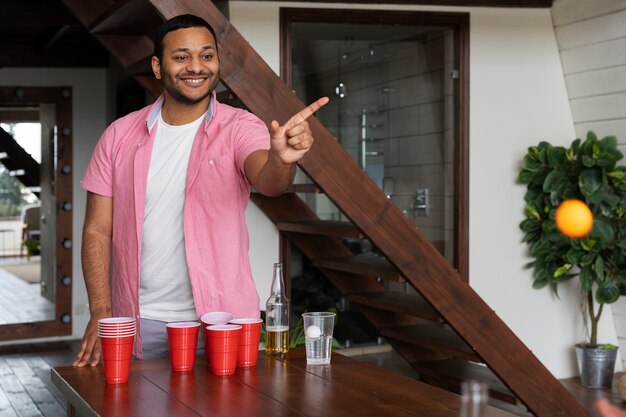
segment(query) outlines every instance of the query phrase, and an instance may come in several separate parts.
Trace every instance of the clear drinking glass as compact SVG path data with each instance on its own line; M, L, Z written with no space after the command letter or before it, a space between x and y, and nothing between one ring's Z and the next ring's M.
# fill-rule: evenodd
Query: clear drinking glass
M466 380L461 383L461 393L462 397L461 402L461 410L460 417L484 417L486 414L485 408L486 409L488 397L488 392L486 384L484 382L475 380Z
M334 326L335 313L327 312L309 312L302 314L305 332L305 337L307 364L312 365L324 365L330 363L331 355L332 338Z

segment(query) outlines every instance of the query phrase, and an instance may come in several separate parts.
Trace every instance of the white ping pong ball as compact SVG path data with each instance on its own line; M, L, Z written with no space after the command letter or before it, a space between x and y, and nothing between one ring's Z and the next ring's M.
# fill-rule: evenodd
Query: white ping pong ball
M306 337L312 339L316 339L320 337L321 335L321 330L318 326L314 325L310 325L306 330Z

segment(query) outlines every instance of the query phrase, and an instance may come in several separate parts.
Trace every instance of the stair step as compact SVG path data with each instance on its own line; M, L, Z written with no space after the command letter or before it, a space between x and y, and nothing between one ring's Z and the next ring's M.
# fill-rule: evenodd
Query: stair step
M502 401L514 404L518 403L517 397L500 380L488 367L482 364L456 359L446 359L440 360L410 363L413 369L428 380L432 380L437 383L452 388L455 392L460 392L460 384L463 380L472 379L483 381L488 385L490 397L496 398Z
M276 222L277 229L283 232L291 232L338 237L350 237L362 239L364 236L359 229L349 222L335 221L290 221L286 222Z
M421 318L428 320L438 321L440 317L436 311L427 302L417 295L389 292L383 293L361 293L351 294L347 296L348 300L353 303L391 312L408 315Z
M334 270L367 276L384 278L390 280L398 282L405 282L404 278L385 258L366 255L359 255L352 257L328 258L315 259L312 263L315 267Z
M402 326L383 328L381 331L381 335L387 338L403 342L442 353L454 358L463 359L478 362L482 362L481 358L476 354L472 348L468 345L449 327L433 324L421 324L412 326Z
M99 19L93 23L89 29L92 34L142 35L152 34L163 21L154 8L150 4L144 0L129 0L125 1L119 1L111 8Z

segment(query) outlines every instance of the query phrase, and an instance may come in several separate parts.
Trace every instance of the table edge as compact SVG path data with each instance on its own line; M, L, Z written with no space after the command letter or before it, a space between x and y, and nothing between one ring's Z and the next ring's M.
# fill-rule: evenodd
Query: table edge
M51 381L63 395L68 403L68 407L71 405L80 417L101 417L77 392L72 388L70 384L61 377L55 368L51 368Z

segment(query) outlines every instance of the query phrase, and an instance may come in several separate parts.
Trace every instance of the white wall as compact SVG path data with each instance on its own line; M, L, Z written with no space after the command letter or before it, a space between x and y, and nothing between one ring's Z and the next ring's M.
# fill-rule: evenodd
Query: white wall
M553 5L552 15L575 126L578 137L584 138L590 129L600 137L616 135L622 153L626 152L626 0L605 0L590 2L578 0L556 0ZM621 352L626 351L626 299L622 297L612 307L613 315ZM623 354L621 359L626 360Z
M80 262L80 247L82 227L85 210L85 192L80 188L79 183L90 159L91 153L100 135L106 127L106 69L62 68L5 68L0 70L0 84L4 86L71 86L73 94L73 112L72 116L73 126L73 220L73 260L72 264L73 276L73 337L81 337L89 317L88 312L86 292Z
M548 290L532 290L531 272L522 268L529 259L518 225L523 218L525 188L515 182L526 149L544 139L556 144L567 144L576 137L549 9L475 8L408 6L388 6L388 10L461 11L470 14L470 283L480 295L557 378L571 377L577 374L573 344L586 339L579 307L579 296L574 284L560 289L560 299L554 298ZM231 21L275 71L279 66L279 7L380 8L376 6L304 3L231 1L230 6ZM599 331L603 342L617 343L611 313L605 315Z
M539 291L531 289L531 273L521 268L528 260L526 247L520 242L521 234L516 227L522 218L524 187L514 184L526 148L544 139L556 144L568 144L575 138L575 134L549 10L482 10L471 15L470 180L470 281L480 294L556 377L574 376L577 372L572 344L585 340L579 304L579 295L574 283L559 290L561 300L555 299L547 289ZM603 342L617 342L610 313L605 315L599 331Z

